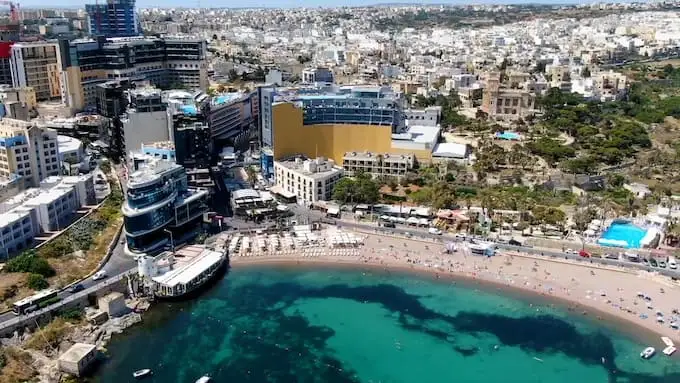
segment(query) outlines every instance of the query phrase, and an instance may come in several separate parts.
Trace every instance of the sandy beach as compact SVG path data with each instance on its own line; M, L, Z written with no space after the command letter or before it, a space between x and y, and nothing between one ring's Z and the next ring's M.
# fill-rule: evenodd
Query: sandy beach
M680 331L669 328L674 309L680 309L680 286L668 278L637 270L595 265L555 258L538 257L512 252L498 251L496 256L490 258L479 256L465 255L461 252L446 254L443 243L355 232L354 234L363 238L363 244L355 248L331 249L327 247L314 247L284 251L271 251L256 255L240 256L236 253L230 257L231 266L268 263L284 264L288 266L299 264L313 264L375 267L390 270L400 270L431 273L437 278L462 278L509 290L538 295L542 304L549 298L565 305L568 309L590 317L594 320L612 320L620 323L611 323L615 328L631 324L638 326L648 333L671 338L676 344L680 344ZM655 342L650 344L660 350L664 347L657 336ZM664 324L657 321L657 313L662 313ZM642 338L652 340L649 335Z

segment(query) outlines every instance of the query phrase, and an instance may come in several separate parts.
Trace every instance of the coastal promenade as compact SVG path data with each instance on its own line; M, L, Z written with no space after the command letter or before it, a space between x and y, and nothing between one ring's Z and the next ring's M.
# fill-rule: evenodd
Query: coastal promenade
M136 270L136 261L124 253L124 238L121 238L114 248L111 255L100 269L106 270L110 278L102 282L96 282L89 278L79 282L85 289L77 293L72 293L66 289L59 292L60 301L35 313L18 317L11 312L0 313L0 333L6 333L8 329L14 329L21 323L29 323L49 312L53 312L71 304L82 301L89 295L105 289L108 285L116 283L129 274ZM370 223L325 219L320 212L305 210L304 214L310 221L321 221L339 229L350 230L372 237L382 237L389 241L405 241L419 245L415 247L427 252L432 252L421 246L442 247L445 242L462 242L461 238L449 234L439 235L432 234L423 229L402 227L386 229ZM637 272L642 271L646 272L650 275L657 274L673 278L680 278L680 273L674 270L653 268L644 264L634 263L618 260L598 258L584 258L577 255L564 253L559 251L522 246L513 246L501 243L495 243L499 249L516 255L517 260L524 255L528 256L535 262L546 260L559 261L563 263L578 264L587 269L607 267L621 271ZM250 227L246 225L230 233L253 233L262 227ZM341 262L355 262L344 257ZM312 257L306 257L307 261L320 259ZM613 285L619 285L620 281L612 280ZM266 260L271 261L276 257L268 256ZM281 260L290 262L290 257ZM248 262L256 262L256 259L249 259ZM405 265L392 265L402 267ZM240 263L237 258L236 264Z

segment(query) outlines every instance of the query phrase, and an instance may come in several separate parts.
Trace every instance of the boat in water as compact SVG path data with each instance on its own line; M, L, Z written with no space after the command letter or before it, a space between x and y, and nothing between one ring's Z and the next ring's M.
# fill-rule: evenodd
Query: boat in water
M204 245L189 245L172 252L165 252L155 257L146 256L138 258L138 272L149 289L157 298L166 299L181 299L189 296L215 281L219 276L223 275L228 265L228 251L223 248L210 248Z
M195 381L195 383L208 383L212 381L212 379L207 375L202 376L202 377Z
M135 371L133 374L132 374L134 378L139 379L146 377L147 377L153 374L151 369L143 369Z
M656 350L652 347L647 347L640 353L640 357L644 359L649 359L655 355Z

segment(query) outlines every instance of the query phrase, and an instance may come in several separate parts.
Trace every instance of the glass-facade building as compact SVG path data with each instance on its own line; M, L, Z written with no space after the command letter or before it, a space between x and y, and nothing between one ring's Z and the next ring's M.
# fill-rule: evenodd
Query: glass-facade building
M148 158L146 162L135 162L134 167L139 169L130 175L123 209L127 250L132 253L151 253L161 250L163 246L169 244L170 235L168 231L173 233L175 241L180 241L183 234L189 233L207 210L208 191L188 186L186 171L183 167L172 162L160 160L156 158Z
M400 94L393 92L391 88L382 86L335 86L331 85L322 87L275 89L264 96L271 97L271 103L284 102L292 102L303 109L303 125L332 124L348 124L390 126L396 131L404 123L403 106L403 99Z
M86 8L89 31L93 35L100 35L108 37L127 37L140 35L139 22L135 10L135 0L108 0L100 4L87 4Z

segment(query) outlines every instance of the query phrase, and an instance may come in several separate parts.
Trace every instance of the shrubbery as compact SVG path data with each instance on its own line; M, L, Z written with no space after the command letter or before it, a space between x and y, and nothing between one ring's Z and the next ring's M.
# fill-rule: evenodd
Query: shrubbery
M27 283L28 287L34 290L41 290L45 289L50 286L48 282L42 275L38 274L30 274L28 278Z
M39 256L32 250L25 252L18 256L8 261L5 268L6 272L18 272L36 274L40 275L46 278L54 276L56 272L45 259Z

